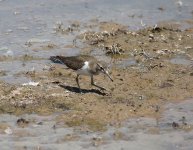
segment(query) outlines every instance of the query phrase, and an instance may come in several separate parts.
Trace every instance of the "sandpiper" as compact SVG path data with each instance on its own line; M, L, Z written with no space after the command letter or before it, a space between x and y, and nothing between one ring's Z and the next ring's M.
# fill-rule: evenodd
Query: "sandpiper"
M51 56L50 59L51 60L56 63L60 63L65 65L69 68L75 71L76 71L77 75L76 77L76 81L80 91L81 92L80 86L79 83L79 76L82 75L90 76L91 78L91 85L92 85L104 90L105 89L95 84L94 81L93 76L102 73L106 75L113 83L113 80L109 74L108 69L108 67L106 63L101 61L98 61L95 57L87 55L80 55L78 56L73 56L69 57L61 56Z

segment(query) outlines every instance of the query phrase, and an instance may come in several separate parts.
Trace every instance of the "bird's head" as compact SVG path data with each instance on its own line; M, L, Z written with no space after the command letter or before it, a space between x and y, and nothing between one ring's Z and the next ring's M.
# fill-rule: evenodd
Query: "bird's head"
M113 83L113 80L109 73L109 66L106 65L106 63L100 62L98 63L97 64L97 70L98 70L102 73L108 76L108 77Z

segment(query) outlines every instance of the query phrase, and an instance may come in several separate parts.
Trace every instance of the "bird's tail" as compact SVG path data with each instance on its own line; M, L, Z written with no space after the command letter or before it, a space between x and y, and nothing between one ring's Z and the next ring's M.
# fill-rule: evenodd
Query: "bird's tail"
M65 64L64 63L61 59L60 56L50 56L50 60L55 63L61 64Z

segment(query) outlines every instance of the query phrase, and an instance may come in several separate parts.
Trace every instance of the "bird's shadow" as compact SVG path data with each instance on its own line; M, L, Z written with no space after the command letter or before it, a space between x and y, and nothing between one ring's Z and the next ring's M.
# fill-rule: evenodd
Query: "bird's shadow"
M78 87L63 85L64 84L59 84L59 86L69 91L76 93L80 93L84 94L89 93L95 93L99 95L105 96L106 94L106 93L99 91L101 90L95 89L81 89L81 92L80 89Z

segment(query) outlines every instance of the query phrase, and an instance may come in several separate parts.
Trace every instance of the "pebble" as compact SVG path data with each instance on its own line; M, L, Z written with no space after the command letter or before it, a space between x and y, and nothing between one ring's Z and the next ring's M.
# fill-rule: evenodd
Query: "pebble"
M21 85L25 86L29 85L34 86L38 86L39 84L39 82L35 82L31 81L27 83L24 83Z
M8 128L4 130L5 133L9 135L13 134L13 132L11 128L10 127L6 127Z

